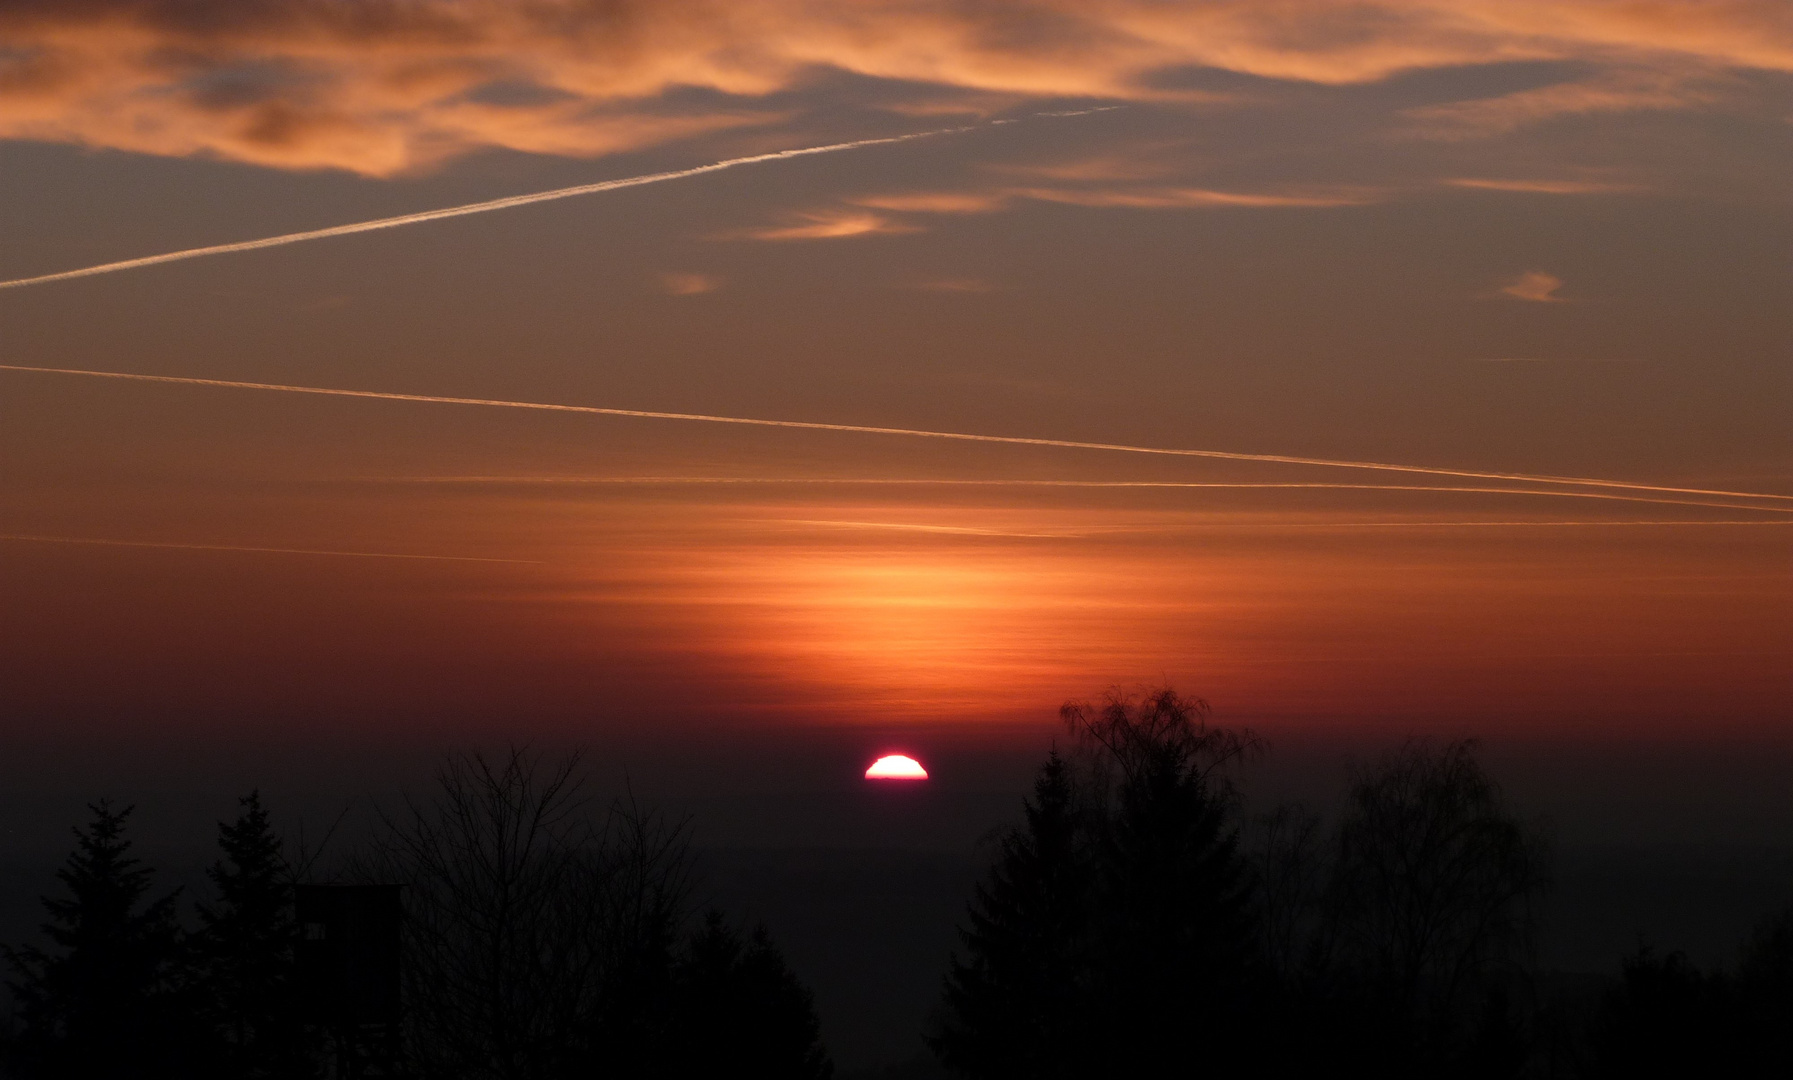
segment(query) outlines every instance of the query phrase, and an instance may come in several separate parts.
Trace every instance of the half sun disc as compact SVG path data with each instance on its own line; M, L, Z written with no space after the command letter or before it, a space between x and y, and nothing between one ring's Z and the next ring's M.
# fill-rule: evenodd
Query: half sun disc
M877 759L865 772L865 778L873 780L924 780L928 778L928 773L918 761L905 755L887 755Z

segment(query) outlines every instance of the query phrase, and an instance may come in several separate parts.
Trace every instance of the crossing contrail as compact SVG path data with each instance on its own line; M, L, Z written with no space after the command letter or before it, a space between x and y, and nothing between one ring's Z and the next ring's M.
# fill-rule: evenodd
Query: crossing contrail
M141 382L420 403L463 405L605 416L947 440L956 441L1372 471L1431 476L1736 499L1793 502L1793 495L1661 485L1607 479L1456 469L1428 466L1216 450L1164 447L849 424L742 417L481 398L417 394L48 367L0 364L0 370L114 379Z
M483 201L475 203L252 240L189 249L95 265L73 270L0 281L0 289L18 288L140 268L206 256L245 252L313 240L380 230L691 177L759 163L838 152L879 145L888 145L974 130L967 126L785 150L734 158L685 169L653 173Z
M1634 494L1476 485L1382 484L1327 482L1257 482L961 478L662 476L496 475L416 475L348 478L350 483L434 485L605 486L759 485L764 486L862 486L1021 487L1091 489L1164 489L1311 490L1511 495L1602 500L1659 505L1755 511L1766 513L1793 514L1793 507L1765 506L1691 499L1673 499Z

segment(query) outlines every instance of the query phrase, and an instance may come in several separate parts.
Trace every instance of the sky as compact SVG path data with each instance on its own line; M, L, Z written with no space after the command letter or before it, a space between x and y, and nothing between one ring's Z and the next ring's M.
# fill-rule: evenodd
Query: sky
M0 17L0 713L12 744L66 757L223 738L274 755L318 743L581 741L733 755L763 784L807 752L846 778L883 750L1045 744L1063 700L1169 683L1213 703L1217 720L1299 737L1469 733L1560 746L1786 745L1793 734L1793 245L1793 12L1777 0L1328 2L627 0L5 0ZM451 209L467 212L43 281L67 272Z

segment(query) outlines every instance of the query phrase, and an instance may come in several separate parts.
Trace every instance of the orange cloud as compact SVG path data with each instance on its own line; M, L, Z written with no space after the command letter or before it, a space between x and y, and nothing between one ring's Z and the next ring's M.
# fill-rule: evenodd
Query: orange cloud
M1384 193L1362 188L1280 192L1221 191L1201 188L1164 186L1158 187L1013 188L996 191L896 193L852 198L853 205L896 212L960 215L1005 210L1011 200L1019 198L1096 208L1157 209L1226 208L1323 208L1364 205L1380 200ZM831 209L790 214L791 224L744 230L719 237L780 241L837 238L922 231L922 227L876 213L844 209ZM915 286L935 291L989 291L982 282L934 281Z
M1033 199L1089 207L1110 207L1148 209L1222 207L1261 208L1318 208L1363 205L1378 201L1380 194L1366 189L1349 189L1296 193L1225 191L1190 187L1157 187L1151 188L1087 189L1037 188L1015 189L1014 194Z
M1632 184L1573 180L1475 178L1453 178L1442 181L1447 186L1479 190L1489 190L1502 192L1563 195L1625 193L1641 191L1640 186Z
M1559 303L1562 299L1554 294L1564 283L1562 279L1546 272L1533 270L1526 272L1510 283L1500 288L1499 293L1511 298L1530 302Z
M849 200L856 205L889 211L955 214L988 212L1002 208L1005 200L1001 193L963 192L913 192L859 197Z
M800 90L830 70L885 83L895 108L990 107L1039 99L1180 100L1190 92L1165 90L1160 74L1202 68L1331 86L1372 81L1405 71L1529 60L1579 62L1597 73L1578 82L1481 101L1436 105L1414 116L1431 130L1494 132L1549 116L1633 108L1679 108L1712 100L1715 74L1736 70L1793 71L1793 11L1781 0L1741 0L1696 4L1649 0L1366 0L1346 5L1297 0L1214 0L1176 4L1144 0L1022 0L996 5L960 0L863 0L847 5L798 0L533 0L139 0L13 0L0 8L0 138L44 140L164 155L206 156L283 168L337 168L380 177L406 173L485 146L568 156L595 156L734 127L777 123L790 113L763 108L769 95Z
M1111 154L1054 163L1024 165L1004 164L993 166L994 171L1009 175L1058 182L1120 182L1156 179L1173 170L1166 162L1145 160L1137 153Z
M1421 122L1423 134L1441 138L1471 138L1502 134L1521 127L1566 116L1605 113L1676 109L1711 104L1718 96L1709 78L1696 80L1690 73L1650 71L1613 74L1587 80L1563 83L1495 97L1408 110L1407 116Z
M776 241L849 238L859 236L897 234L920 231L920 227L903 223L872 212L840 210L826 210L792 215L793 224L746 230L731 236L739 238Z

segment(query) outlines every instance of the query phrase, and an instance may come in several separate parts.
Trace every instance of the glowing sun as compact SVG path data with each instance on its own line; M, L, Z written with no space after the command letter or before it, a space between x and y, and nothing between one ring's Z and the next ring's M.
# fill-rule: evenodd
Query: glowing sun
M865 778L873 780L924 780L928 778L928 773L918 761L905 755L887 755L877 759L865 772Z

